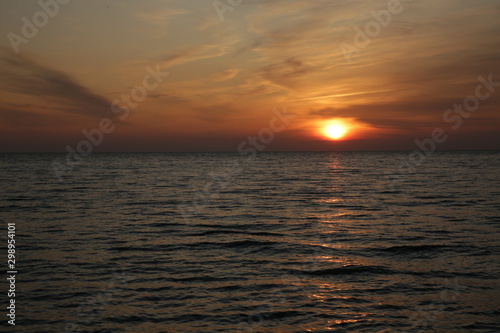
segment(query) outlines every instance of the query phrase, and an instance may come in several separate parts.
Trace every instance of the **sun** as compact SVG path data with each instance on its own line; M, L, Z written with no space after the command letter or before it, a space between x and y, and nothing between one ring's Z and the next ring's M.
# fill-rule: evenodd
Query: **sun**
M325 127L325 133L329 138L334 139L339 139L343 137L346 131L346 128L341 125L336 124L332 124Z
M345 136L348 130L347 126L339 122L334 122L328 124L324 126L323 131L324 135L325 135L330 139L336 140L340 139Z

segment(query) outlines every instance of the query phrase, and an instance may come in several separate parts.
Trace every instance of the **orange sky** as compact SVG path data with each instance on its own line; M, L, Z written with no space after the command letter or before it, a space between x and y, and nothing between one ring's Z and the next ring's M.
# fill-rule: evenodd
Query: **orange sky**
M0 43L0 151L65 151L86 139L82 131L98 130L102 119L109 119L114 130L104 134L92 151L236 151L240 143L268 128L275 110L288 110L290 122L265 145L265 150L385 150L416 149L415 139L431 138L434 128L441 128L448 138L437 149L500 149L500 82L500 43L500 2L496 0L400 0L379 1L367 0L328 0L306 1L282 0L244 0L237 6L228 5L226 0L214 1L155 0L135 1L100 0L42 1L48 5L43 9L38 1L5 0L0 3L0 27L4 37ZM331 121L342 121L348 128L342 140L328 140L322 128Z

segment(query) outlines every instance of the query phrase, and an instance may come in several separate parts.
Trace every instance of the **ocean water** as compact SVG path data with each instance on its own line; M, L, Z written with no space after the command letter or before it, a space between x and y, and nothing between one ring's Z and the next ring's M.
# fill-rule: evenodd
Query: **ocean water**
M500 296L498 280L500 269L500 152L436 152L420 164L401 167L401 161L408 160L408 152L316 153L262 153L255 157L224 153L172 154L91 154L62 176L62 182L55 177L51 162L64 162L64 154L0 154L0 210L2 253L5 270L7 223L16 222L16 327L6 324L7 282L2 278L2 327L11 332L448 332L500 332Z

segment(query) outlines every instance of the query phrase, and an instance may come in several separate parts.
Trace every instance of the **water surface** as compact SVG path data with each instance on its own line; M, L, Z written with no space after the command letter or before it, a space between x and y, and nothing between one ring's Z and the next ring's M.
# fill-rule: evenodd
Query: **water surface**
M399 174L398 166L409 152L387 153L261 153L253 160L235 154L91 154L58 182L51 167L52 161L64 161L64 154L5 154L0 156L1 214L5 231L7 222L16 221L18 254L17 332L370 332L499 332L499 298L500 152L443 152L432 155L411 174L404 173L395 183L389 175Z

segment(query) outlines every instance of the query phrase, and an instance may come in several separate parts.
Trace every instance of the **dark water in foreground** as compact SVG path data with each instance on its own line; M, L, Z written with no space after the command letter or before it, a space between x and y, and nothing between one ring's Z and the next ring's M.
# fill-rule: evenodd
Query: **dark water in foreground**
M400 159L409 153L265 153L248 162L234 154L93 154L65 175L62 184L55 179L50 165L54 160L63 161L64 154L22 154L0 155L0 209L2 256L6 258L5 236L8 222L16 222L17 267L16 326L6 330L18 332L489 332L500 332L499 252L500 202L500 152L444 152L431 155L425 163L390 187L385 174L397 172ZM7 283L2 279L1 327L6 327Z

